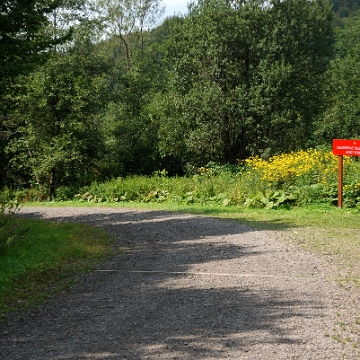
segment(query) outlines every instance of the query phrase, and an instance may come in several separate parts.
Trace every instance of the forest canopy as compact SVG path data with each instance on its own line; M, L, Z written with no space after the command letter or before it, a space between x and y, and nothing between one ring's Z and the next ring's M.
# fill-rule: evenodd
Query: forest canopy
M190 166L203 166L210 162L221 164L236 164L248 157L257 155L265 159L277 154L319 146L328 146L333 137L358 137L360 133L357 117L359 113L360 20L358 1L296 0L240 0L200 0L190 4L188 14L162 20L163 8L160 0L100 0L88 2L82 0L4 1L0 2L0 86L0 185L17 188L40 187L50 195L61 185L79 185L131 174L148 175L164 168L170 175L184 174Z

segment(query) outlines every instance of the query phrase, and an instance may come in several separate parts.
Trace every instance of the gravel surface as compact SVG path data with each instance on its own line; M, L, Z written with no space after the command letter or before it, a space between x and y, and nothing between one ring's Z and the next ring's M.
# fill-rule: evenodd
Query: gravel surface
M85 208L23 207L21 215L60 221L81 222L101 227L115 236L116 245L124 251L99 265L92 273L81 275L72 289L59 297L47 300L45 304L20 314L11 315L5 322L0 323L0 360L37 359L41 360L110 359L290 359L359 359L359 327L355 320L359 314L358 292L341 289L335 281L337 270L323 259L279 240L276 232L255 230L233 222L206 217L156 211L143 211L120 208Z

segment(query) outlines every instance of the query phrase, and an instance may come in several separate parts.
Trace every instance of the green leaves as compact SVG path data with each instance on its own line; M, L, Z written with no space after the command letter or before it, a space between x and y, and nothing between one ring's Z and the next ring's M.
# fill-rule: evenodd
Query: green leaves
M5 79L12 78L19 74L23 74L28 72L43 59L47 57L48 52L51 47L63 41L63 38L53 39L43 32L42 28L48 24L49 20L48 15L61 5L62 1L58 0L54 1L39 0L16 1L0 0L0 53L2 54L0 58L0 81Z
M39 71L26 78L22 79L25 92L19 96L17 109L12 114L12 126L17 128L17 134L9 140L6 150L10 159L10 171L17 185L24 181L42 187L46 195L51 197L55 187L74 181L78 182L94 176L95 162L101 150L102 144L99 126L97 117L103 106L105 85L100 64L92 59L92 48L88 46L87 56L69 52L65 55L56 53L47 64Z
M360 28L360 18L359 14L346 22L344 28L337 28L335 52L335 57L332 61L327 76L327 93L328 97L327 108L323 119L318 126L318 136L328 142L335 138L356 138L360 136L360 126L359 122L360 108L360 99L359 95L360 85L360 80L359 76L360 68L360 42L359 38Z
M189 16L181 23L176 24L176 34L164 44L170 69L167 90L162 92L163 100L159 102L158 120L159 128L160 149L163 153L181 156L193 164L201 165L211 160L233 163L250 155L268 156L281 151L289 151L306 146L312 137L314 119L318 116L322 99L322 78L331 51L332 37L331 13L328 4L322 0L272 1L270 7L261 1L243 2L234 7L228 0L210 0L199 2L192 6Z
M296 193L287 192L282 190L277 191L269 190L264 193L260 194L256 194L248 198L244 203L244 207L249 208L257 208L274 209L286 206L290 206L296 203L297 197Z

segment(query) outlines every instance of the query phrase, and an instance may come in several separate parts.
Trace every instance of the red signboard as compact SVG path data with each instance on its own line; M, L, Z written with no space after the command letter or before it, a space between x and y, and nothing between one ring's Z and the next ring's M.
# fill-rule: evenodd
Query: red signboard
M333 139L333 145L332 150L333 154L338 155L356 156L360 156L360 140L351 140L337 139Z

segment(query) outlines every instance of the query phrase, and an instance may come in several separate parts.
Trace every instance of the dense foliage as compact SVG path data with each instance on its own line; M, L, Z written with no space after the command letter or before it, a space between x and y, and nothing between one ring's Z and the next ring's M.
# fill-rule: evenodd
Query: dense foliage
M338 158L329 151L310 149L273 156L266 160L259 157L251 157L245 160L239 165L219 165L215 163L210 163L205 167L195 168L185 176L169 176L165 170L157 172L150 176L143 176L135 175L116 178L103 182L94 182L89 185L76 187L72 186L60 186L56 189L52 199L58 202L66 201L88 203L161 203L178 206L197 204L223 207L234 206L241 208L265 208L269 209L283 207L287 208L312 204L318 204L337 205L338 189L337 174ZM344 177L343 206L350 208L360 208L360 163L349 157L344 157ZM33 188L15 191L8 189L2 192L3 198L12 199L12 203L24 201L41 201L46 200L40 188Z
M326 2L320 1L310 2L305 0L293 1L272 1L268 4L258 0L239 3L235 6L226 0L209 0L200 2L191 9L190 16L176 28L176 34L171 37L166 47L168 55L167 60L170 68L167 86L161 94L156 108L159 125L159 149L166 154L172 154L192 164L200 165L210 161L234 163L250 155L267 156L308 146L314 129L313 124L321 109L323 77L331 51L332 39L331 13Z
M210 163L237 165L252 155L264 160L277 155L321 145L329 146L333 137L358 137L360 133L357 117L359 112L358 96L360 84L357 77L360 52L358 5L356 1L333 1L333 10L327 0L238 0L198 0L191 5L188 14L182 17L172 17L160 22L162 11L161 0L92 1L78 0L0 2L0 23L0 45L3 50L0 105L0 185L20 189L31 188L45 199L55 198L62 188L70 192L93 183L130 175L148 175L164 169L170 175L180 175Z
M334 49L334 56L331 61L328 73L328 95L326 107L318 127L319 141L327 140L329 142L333 138L358 138L360 135L360 125L359 121L360 109L360 81L359 77L360 67L360 14L356 14L352 19L347 21L343 28L337 29L336 36L336 41Z
M59 39L53 39L46 36L43 31L43 27L48 24L48 20L47 15L53 12L56 8L60 6L60 1L48 1L44 0L40 1L36 0L18 1L0 0L0 80L0 81L13 77L20 73L28 71L46 55L45 50L59 42Z

